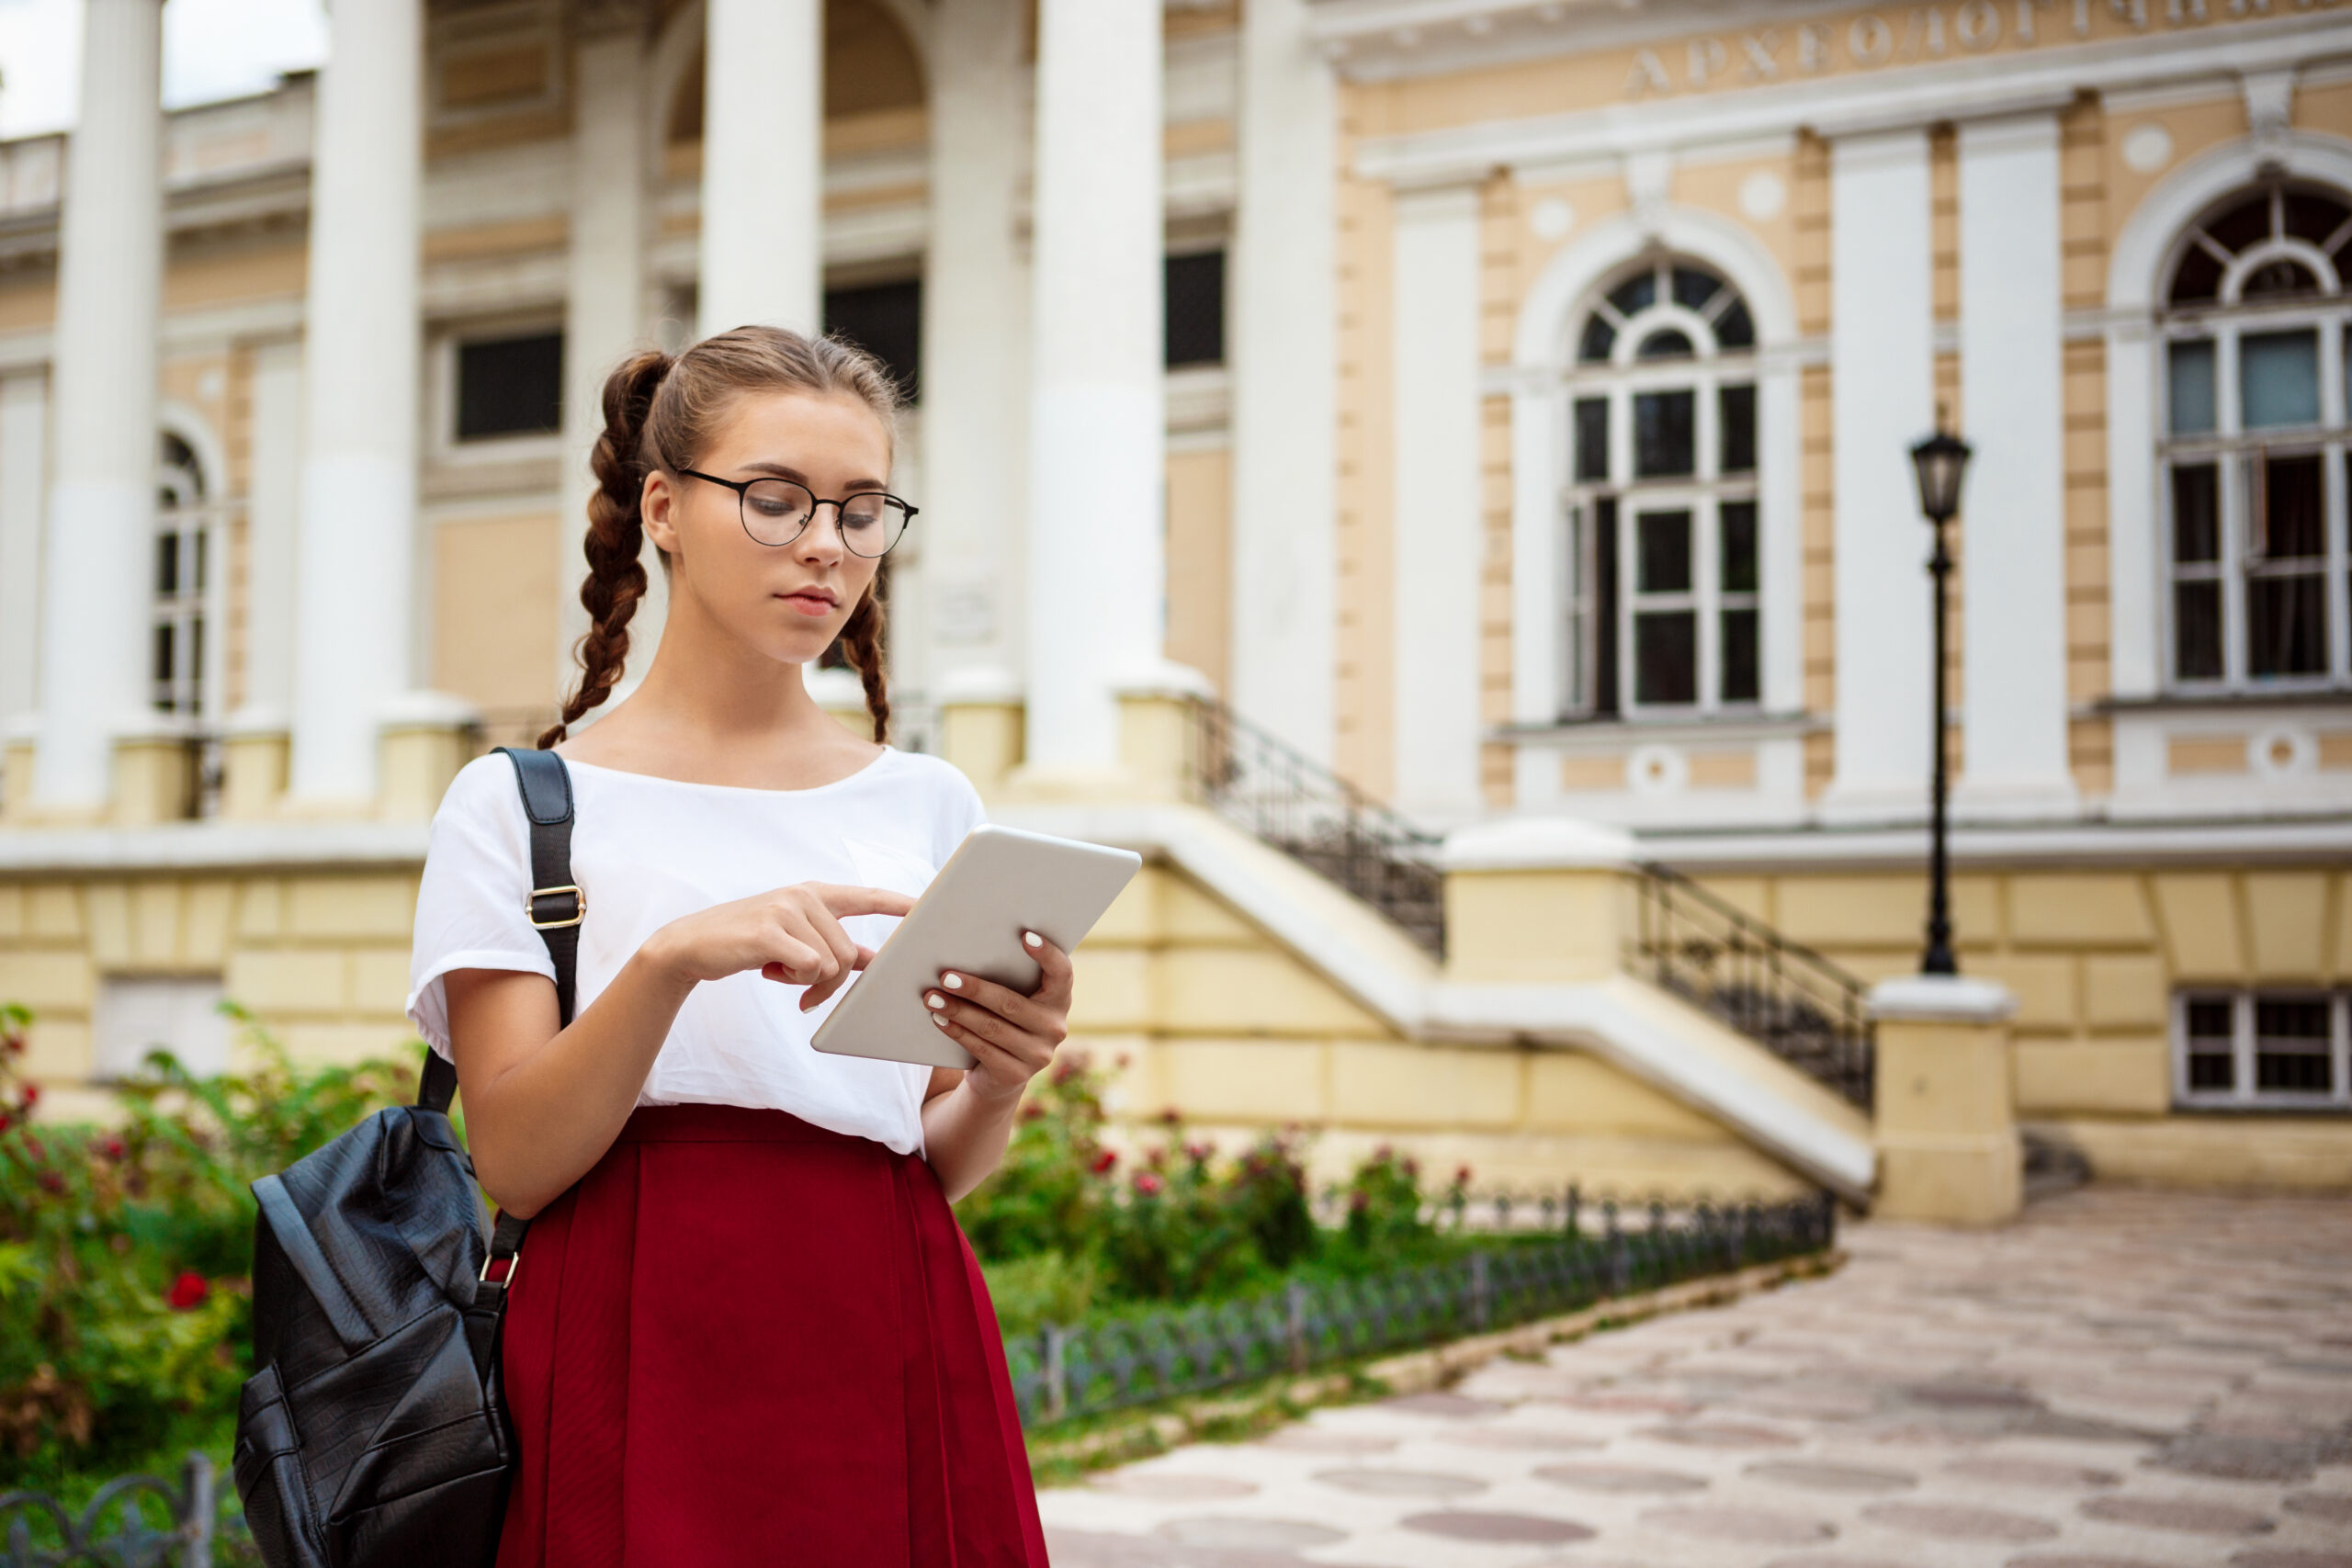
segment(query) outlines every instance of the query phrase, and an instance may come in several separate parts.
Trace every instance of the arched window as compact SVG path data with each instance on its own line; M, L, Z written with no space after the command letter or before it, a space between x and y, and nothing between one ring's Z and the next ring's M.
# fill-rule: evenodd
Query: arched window
M1753 709L1759 698L1759 644L1756 330L1747 304L1715 272L1687 260L1654 255L1597 289L1577 331L1568 403L1572 483L1566 512L1566 716L1603 716Z
M2352 648L2347 648L2346 502L2347 331L2352 331L2352 199L2335 190L2290 181L2234 194L2177 241L2158 319L2165 354L2160 486L2169 576L2167 671L2175 685L2192 689L2341 683L2352 677Z
M203 711L207 598L213 564L204 470L198 454L182 436L166 430L159 437L157 515L153 565L151 667L152 704L156 710L195 716Z

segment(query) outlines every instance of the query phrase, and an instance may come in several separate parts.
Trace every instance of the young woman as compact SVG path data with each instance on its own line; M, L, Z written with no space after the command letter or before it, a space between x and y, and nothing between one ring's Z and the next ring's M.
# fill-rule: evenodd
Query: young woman
M886 748L877 565L910 513L889 494L895 389L875 361L842 344L754 326L628 361L606 382L582 599L592 616L581 684L547 736L571 770L574 880L584 889L574 1021L560 1028L551 961L526 915L530 840L511 763L492 754L461 771L435 818L417 909L410 1017L456 1068L478 1177L503 1210L533 1219L514 1271L502 1356L519 1453L498 1568L679 1568L787 1562L810 1568L1044 1568L1046 1557L998 1330L979 1272L948 1208L1001 1161L1021 1093L1064 1038L1072 970L1066 953L1031 935L1044 979L1031 996L951 973L925 996L941 1027L978 1060L967 1073L816 1054L808 1042L830 1002L982 813L973 788L950 764ZM566 727L607 699L622 671L650 536L670 576L670 610L655 659L634 694L576 739ZM875 741L859 740L813 703L800 672L839 637L864 681Z

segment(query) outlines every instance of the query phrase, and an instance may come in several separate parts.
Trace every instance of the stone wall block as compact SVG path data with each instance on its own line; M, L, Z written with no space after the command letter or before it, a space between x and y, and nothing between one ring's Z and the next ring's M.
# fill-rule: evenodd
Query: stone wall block
M136 962L129 888L119 882L97 882L85 886L85 902L87 912L89 946L94 957L103 968L127 967Z
M2167 1042L2158 1035L2145 1038L2084 1041L2019 1041L2014 1048L2018 1110L2023 1115L2091 1114L2160 1115L2170 1107L2171 1072Z
M1599 1059L1579 1052L1539 1050L1529 1058L1527 1122L1531 1129L1645 1138L1667 1138L1701 1144L1735 1141L1720 1124Z
M288 934L300 939L394 937L406 941L412 937L416 886L414 874L293 878L288 884Z
M2153 881L2170 968L2177 980L2241 981L2249 967L2247 949L2242 939L2235 890L2228 873L2181 873L2158 874Z
M2169 994L2164 964L2155 954L2093 954L2084 959L2086 1022L2093 1029L2138 1026L2162 1026L2169 1017Z
M2147 945L2155 940L2154 925L2140 879L2131 874L2099 875L2072 872L2059 874L2014 874L2008 878L2008 914L2011 937L2019 945L2062 945L2072 949L2093 944Z
M1385 1032L1378 1021L1285 953L1272 949L1170 948L1158 957L1156 1016L1163 1029L1172 1032L1375 1035Z
M286 928L284 883L276 877L254 877L242 882L237 894L236 933L240 938L271 940L283 936Z
M1182 876L1147 863L1119 894L1087 937L1082 948L1091 956L1099 947L1149 943L1159 937L1165 897L1170 887L1182 885Z
M149 879L130 886L130 929L133 962L144 969L177 967L180 960L180 919L181 886L175 880Z
M18 885L0 884L0 941L21 941L27 934L28 917L25 889Z
M311 950L242 951L232 955L224 981L225 994L259 1014L337 1014L350 1007L352 994L350 956L340 949Z
M70 940L83 937L85 930L82 901L75 887L69 885L37 885L27 889L28 929L33 937L45 940Z
M2316 981L2326 973L2327 874L2314 872L2250 872L2244 876L2254 976L2260 980Z
M187 887L183 914L181 955L185 963L198 968L218 968L226 963L235 902L235 886L222 879L193 883Z
M1172 875L1164 886L1160 908L1164 941L1176 943L1250 946L1263 942L1263 934L1221 901L1184 877Z
M45 1084L69 1084L88 1080L95 1062L91 1025L85 1019L37 1015L27 1033L27 1052L19 1060L24 1075ZM44 1105L42 1113L46 1119L62 1119L59 1106Z
M1969 972L1999 981L2012 991L2017 998L2016 1027L2030 1031L2074 1031L2077 1025L2076 960L2072 954L2004 954L1979 959L1968 964Z
M18 1003L40 1014L58 1010L87 1014L95 1000L96 982L94 967L86 955L77 952L32 951L0 954L0 1002Z
M1128 947L1096 949L1091 941L1082 947L1082 956L1076 964L1070 1013L1071 1028L1089 1031L1149 1029L1153 1020L1151 978L1152 954L1146 949Z
M364 1011L402 1013L406 1005L411 953L407 947L361 948L352 954L352 1005Z
M1156 1050L1157 1080L1166 1106L1178 1110L1190 1122L1222 1119L1261 1127L1297 1122L1319 1122L1331 1111L1324 1095L1329 1047L1320 1041L1228 1040L1185 1039L1164 1042Z
M1517 1125L1521 1120L1521 1071L1515 1053L1503 1050L1345 1041L1332 1046L1331 1106L1333 1115L1344 1122L1379 1127L1496 1128Z
M350 1022L295 1022L283 1025L277 1032L297 1061L312 1064L354 1064L372 1058L398 1059L413 1067L422 1062L423 1048L416 1041L413 1030L404 1020L382 1019Z

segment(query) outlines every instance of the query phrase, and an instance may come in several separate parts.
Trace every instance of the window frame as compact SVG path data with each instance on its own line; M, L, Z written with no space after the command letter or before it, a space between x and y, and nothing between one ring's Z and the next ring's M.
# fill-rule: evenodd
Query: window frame
M468 344L548 335L567 337L563 319L541 310L525 313L489 315L451 321L440 327L431 346L428 456L433 463L458 468L560 457L562 452L561 408L570 375L568 368L559 375L559 425L557 430L460 440L458 435L460 350ZM568 367L571 344L563 345Z
M2159 689L2183 696L2242 695L2250 693L2323 693L2352 686L2352 408L2347 408L2346 355L2352 349L2352 293L2323 248L2281 232L2280 203L2291 186L2324 190L2334 200L2352 206L2352 194L2316 180L2263 182L2271 204L2272 232L2234 254L2225 253L2204 233L2209 222L2246 204L2250 188L2243 185L2211 205L2176 237L2161 273L2166 292L2155 308L2157 434L2154 515L2158 573ZM2320 455L2324 546L2322 560L2325 668L2311 674L2253 674L2248 583L2266 573L2249 560L2255 465L2309 453ZM2318 423L2246 429L2241 349L2247 337L2309 330L2317 340ZM2173 476L2179 468L2210 463L2215 468L2218 562L2185 573L2177 555L2179 516ZM2215 578L2221 582L2221 674L2184 677L2177 584ZM2211 431L2175 433L2171 365L2177 346L2197 341L2212 344L2214 419ZM2244 299L2245 286L2262 267L2282 259L2294 261L2319 280L2323 292L2271 301ZM2168 293L2185 257L2199 247L2225 261L2214 300L2175 307Z
M1693 256L1656 252L1605 272L1570 315L1565 340L1570 362L1562 377L1555 415L1565 437L1565 482L1555 526L1561 543L1561 580L1557 596L1559 722L1748 720L1766 711L1763 671L1769 659L1764 573L1765 468L1771 460L1762 435L1765 371L1756 341L1756 308L1722 268ZM1696 618L1694 701L1687 703L1642 702L1634 640L1635 615L1688 607ZM1635 476L1634 400L1643 394L1684 390L1693 394L1693 467L1688 474ZM1638 594L1638 525L1643 514L1686 510L1691 516L1691 582L1685 593ZM1757 509L1758 587L1727 596L1722 589L1722 509L1742 502ZM1757 694L1753 698L1727 702L1722 698L1724 613L1745 609L1756 614ZM1751 390L1753 468L1723 473L1723 391L1744 387ZM1608 411L1607 474L1594 480L1578 477L1577 404L1604 398ZM1613 625L1604 628L1599 623L1597 519L1613 501L1616 540ZM1702 272L1718 285L1705 313L1675 300L1671 276L1677 269ZM1608 298L1646 270L1660 279L1652 302L1626 316ZM1682 333L1695 349L1687 358L1637 359L1640 344L1668 329ZM1606 362L1580 358L1587 323L1604 311L1616 330ZM1718 344L1714 326L1736 306L1747 312L1751 343L1726 350ZM1612 705L1599 690L1602 637L1611 639L1617 689ZM1643 597L1678 601L1637 609Z
M2239 987L2219 985L2179 987L2171 996L2169 1026L2173 1108L2184 1111L2274 1111L2352 1112L2352 992L2318 986ZM2330 1009L2329 1051L2331 1087L2326 1095L2257 1089L2256 1014L2261 1001L2325 999ZM2193 1002L2227 1001L2232 1010L2232 1085L2227 1090L2191 1089L2189 1079L2188 1009Z

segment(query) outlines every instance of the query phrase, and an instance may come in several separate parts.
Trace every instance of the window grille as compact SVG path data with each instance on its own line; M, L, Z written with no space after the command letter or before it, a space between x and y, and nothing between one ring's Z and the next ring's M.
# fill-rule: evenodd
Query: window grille
M2185 1108L2352 1110L2352 992L2283 988L2260 990L2188 989L2174 998L2175 1100Z
M855 344L882 362L899 386L902 397L910 403L920 400L921 383L922 285L920 279L826 290L823 300L824 331Z
M1752 712L1760 697L1757 401L1754 323L1744 299L1714 272L1682 259L1652 256L1599 293L1576 333L1567 434L1573 478L1565 512L1564 717Z
M2346 468L2352 301L2345 282L2352 263L2352 198L2333 191L2282 182L2237 195L2179 241L2158 326L2165 341L2160 502L2165 515L2161 536L2169 574L2166 665L2172 683L2183 691L2324 687L2352 681L2352 640L2347 640Z
M1165 366L1170 368L1220 365L1226 360L1226 324L1225 252L1219 250L1166 257L1165 264Z
M560 432L564 337L560 331L461 342L457 345L455 436L459 443L553 434Z

